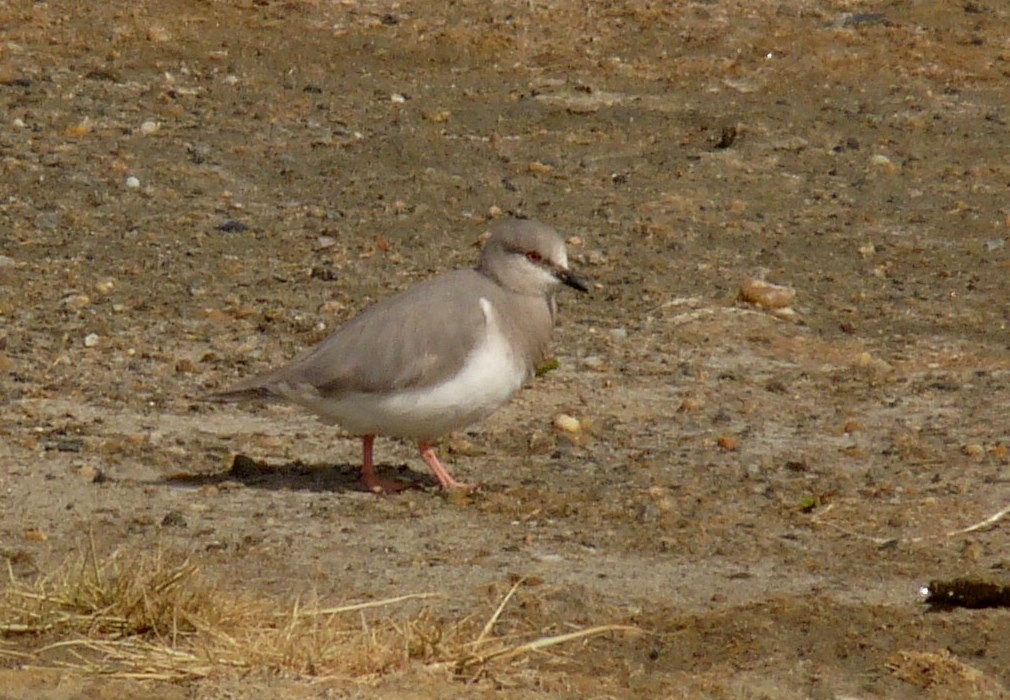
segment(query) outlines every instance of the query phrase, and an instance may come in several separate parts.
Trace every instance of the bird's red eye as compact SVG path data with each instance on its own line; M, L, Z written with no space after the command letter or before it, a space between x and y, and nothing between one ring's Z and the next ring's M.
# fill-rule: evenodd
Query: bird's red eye
M540 262L542 258L541 254L536 251L528 251L526 254L526 258L530 261L536 263Z

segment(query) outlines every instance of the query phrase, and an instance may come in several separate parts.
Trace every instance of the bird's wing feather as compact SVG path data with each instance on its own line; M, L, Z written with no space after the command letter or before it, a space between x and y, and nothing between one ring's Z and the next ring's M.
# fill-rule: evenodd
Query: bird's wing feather
M432 385L445 380L460 369L469 354L481 341L486 330L479 299L495 293L495 285L481 273L464 269L428 280L404 292L373 305L325 339L316 347L272 373L266 384L279 383L310 385L324 397L350 392L379 393Z

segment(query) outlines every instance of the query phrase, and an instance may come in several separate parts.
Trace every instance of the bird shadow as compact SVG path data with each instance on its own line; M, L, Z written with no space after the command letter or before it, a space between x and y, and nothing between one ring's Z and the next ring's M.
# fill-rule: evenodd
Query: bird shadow
M319 492L367 492L360 480L360 466L349 464L309 464L300 460L279 464L272 464L240 454L234 457L228 471L209 474L175 473L164 478L163 482L178 486L192 487L215 486L238 483L247 487L276 491L285 490ZM408 466L376 465L376 471L381 477L394 479L407 484L407 488L423 490L438 487L438 482L433 477L413 471Z

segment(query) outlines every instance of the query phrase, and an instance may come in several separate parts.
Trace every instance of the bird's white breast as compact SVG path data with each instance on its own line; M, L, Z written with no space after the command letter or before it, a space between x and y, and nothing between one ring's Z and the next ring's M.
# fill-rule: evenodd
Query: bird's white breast
M380 394L358 393L326 398L298 387L289 387L284 393L286 398L311 410L326 422L336 423L355 435L373 434L422 440L434 439L483 419L505 402L519 389L527 378L527 368L503 332L495 310L489 300L483 297L479 300L485 321L485 333L481 341L468 355L459 372L439 384Z

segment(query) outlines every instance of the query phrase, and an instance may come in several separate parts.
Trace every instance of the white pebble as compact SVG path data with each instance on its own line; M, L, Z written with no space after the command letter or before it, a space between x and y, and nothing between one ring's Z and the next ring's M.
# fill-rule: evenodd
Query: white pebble
M12 127L18 129L24 128L26 125L24 121L20 118L15 118L12 122Z
M84 337L83 343L85 347L92 348L98 345L100 341L100 336L95 333L91 333Z
M126 180L126 187L135 189L140 187L140 181L137 177L133 176L129 176Z
M554 420L554 427L561 431L574 434L580 432L581 428L580 422L573 416L566 414L558 414Z
M159 122L151 120L146 120L141 124L140 129L141 134L146 135L150 135L158 131L161 126Z
M406 102L406 97L401 94L397 93L393 93L390 98L392 102L396 103L401 104Z

